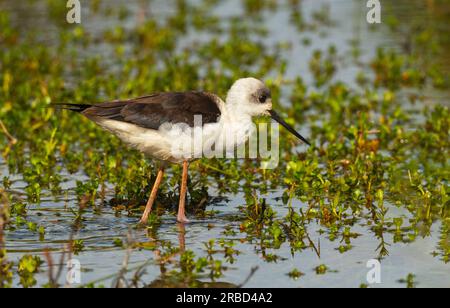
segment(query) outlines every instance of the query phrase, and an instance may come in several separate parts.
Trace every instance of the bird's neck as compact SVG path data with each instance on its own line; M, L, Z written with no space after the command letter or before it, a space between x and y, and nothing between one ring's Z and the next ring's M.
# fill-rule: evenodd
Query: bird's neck
M237 108L231 105L227 104L226 103L224 112L223 117L226 122L230 123L234 122L235 123L240 123L244 124L245 123L252 123L252 116L245 112L243 112Z

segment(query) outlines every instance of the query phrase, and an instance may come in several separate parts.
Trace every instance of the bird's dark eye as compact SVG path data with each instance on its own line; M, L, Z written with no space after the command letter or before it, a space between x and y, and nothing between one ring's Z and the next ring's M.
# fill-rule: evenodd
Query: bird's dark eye
M262 94L264 95L260 95L258 99L260 103L264 103L266 102L268 97L266 96L268 95Z

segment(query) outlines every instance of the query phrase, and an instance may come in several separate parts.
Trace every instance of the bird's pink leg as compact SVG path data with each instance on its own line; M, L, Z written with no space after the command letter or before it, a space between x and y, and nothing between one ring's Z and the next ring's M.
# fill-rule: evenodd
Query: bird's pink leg
M148 219L149 215L151 212L153 204L156 199L158 190L163 178L164 174L164 170L162 167L158 172L156 180L153 187L144 212L140 221L140 224L147 224Z
M180 193L179 206L177 218L177 221L181 223L187 223L189 222L185 214L185 205L187 189L188 171L189 162L185 161L183 163L183 168L181 186Z
M178 228L178 235L180 252L183 253L185 252L185 248L186 246L185 241L185 237L186 233L185 224L181 223L179 223L177 224Z

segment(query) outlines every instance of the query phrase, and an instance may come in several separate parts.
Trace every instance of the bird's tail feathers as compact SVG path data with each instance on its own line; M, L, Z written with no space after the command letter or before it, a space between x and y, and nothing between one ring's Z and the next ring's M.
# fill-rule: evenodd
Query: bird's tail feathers
M93 106L92 105L84 104L79 104L61 103L54 103L56 104L52 104L48 107L58 110L68 110L80 113L89 108Z

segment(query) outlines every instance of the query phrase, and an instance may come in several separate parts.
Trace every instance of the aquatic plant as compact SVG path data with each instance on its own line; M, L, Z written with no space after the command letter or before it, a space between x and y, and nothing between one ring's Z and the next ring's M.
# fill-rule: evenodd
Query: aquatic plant
M45 285L37 277L43 272L44 252L54 235L55 225L62 226L63 240L71 247L53 247L57 252L68 251L79 256L102 249L151 253L143 264L133 270L120 268L112 276L84 285L94 287L116 278L117 286L197 286L220 285L234 269L250 250L264 262L281 264L308 252L317 258L311 268L284 267L286 279L301 284L303 275L334 274L335 265L321 262L324 241L339 256L352 254L363 238L375 241L373 258L388 258L390 247L413 243L420 238L440 237L430 255L445 264L449 262L450 252L449 230L450 226L449 194L450 114L448 107L448 70L439 59L445 54L445 37L435 25L400 27L393 11L387 21L388 31L404 31L405 42L398 48L381 47L369 58L361 46L361 38L355 38L344 48L331 44L317 48L314 42L323 38L338 23L326 5L308 16L299 1L290 1L285 6L275 1L241 1L240 12L223 18L217 11L219 1L204 0L195 5L189 1L177 1L168 16L153 18L140 6L110 8L102 1L93 1L88 10L99 22L97 28L89 21L80 25L67 25L61 19L66 9L62 1L48 1L44 6L45 24L18 24L14 7L0 11L0 168L1 175L0 232L0 287ZM202 89L224 95L234 79L249 75L265 79L273 91L274 100L293 126L297 123L310 134L314 145L308 149L297 145L292 137L281 131L279 168L262 171L259 160L201 160L194 163L189 184L189 212L200 221L206 221L202 231L218 235L201 243L182 243L191 230L162 230L164 222L175 209L178 183L171 179L162 186L156 202L156 213L150 217L147 228L135 230L142 236L131 244L123 238L141 212L155 176L154 164L135 151L129 149L82 117L48 108L54 102L91 103L170 90ZM266 23L268 13L286 10L294 31L287 43L274 35ZM40 242L41 252L8 253L8 239L20 232ZM113 227L122 226L100 245L85 235L102 225ZM355 82L343 81L341 73L350 67L355 71ZM232 211L224 211L223 207L237 195L243 198ZM152 268L153 284L143 280L147 268ZM168 172L175 180L182 170L174 165ZM414 287L416 279L412 276L401 282ZM47 286L65 285L51 278ZM163 235L167 232L178 234L169 240ZM301 59L306 70L296 71ZM249 267L243 273L254 273ZM100 22L115 20L113 24Z

